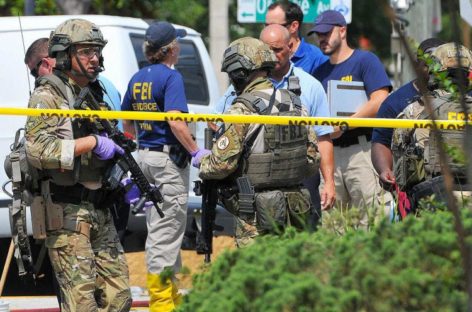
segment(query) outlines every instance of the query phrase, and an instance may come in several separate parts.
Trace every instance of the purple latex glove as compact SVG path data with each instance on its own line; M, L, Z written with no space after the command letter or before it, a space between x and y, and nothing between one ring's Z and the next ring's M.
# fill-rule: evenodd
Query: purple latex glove
M124 154L124 150L121 147L114 143L114 141L106 137L102 136L95 136L97 143L93 151L97 156L98 158L102 160L106 160L110 159L114 157L115 153L122 155Z
M127 191L124 198L126 203L132 205L136 204L139 200L141 196L141 193L139 189L135 183L129 178L126 178L121 181L121 183L127 190ZM148 208L153 206L153 202L151 201L146 201L144 205L144 209ZM156 186L152 185L150 186L154 187Z
M196 168L200 168L201 159L206 155L212 154L211 153L211 151L207 149L197 149L199 150L190 153L192 157L192 166L194 166Z

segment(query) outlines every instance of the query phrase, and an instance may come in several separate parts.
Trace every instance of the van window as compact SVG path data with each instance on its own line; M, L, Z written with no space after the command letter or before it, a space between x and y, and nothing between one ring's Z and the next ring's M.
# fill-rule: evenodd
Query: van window
M183 75L186 96L189 103L201 105L209 105L209 96L206 78L204 70L198 50L194 43L190 40L184 38L179 40L181 50L176 68ZM149 65L142 50L142 46L144 41L144 36L140 34L130 34L130 38L133 46L139 69Z

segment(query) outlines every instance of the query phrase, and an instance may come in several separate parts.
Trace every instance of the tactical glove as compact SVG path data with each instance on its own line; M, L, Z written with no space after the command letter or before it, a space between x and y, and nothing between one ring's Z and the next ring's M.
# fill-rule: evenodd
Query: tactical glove
M201 159L205 156L211 154L211 151L207 149L197 149L199 150L190 153L192 157L192 166L194 166L196 168L200 168Z
M127 191L124 196L124 199L126 203L132 205L136 204L139 200L141 196L141 193L139 189L135 183L129 178L126 178L121 181L121 185L124 186ZM144 205L144 209L148 208L153 206L153 202L151 201L146 201ZM151 184L152 187L156 187L155 186Z
M97 156L98 158L102 160L106 160L110 159L114 157L115 153L122 155L124 154L124 150L119 146L112 140L108 138L107 137L94 135L96 139L97 143L93 151Z

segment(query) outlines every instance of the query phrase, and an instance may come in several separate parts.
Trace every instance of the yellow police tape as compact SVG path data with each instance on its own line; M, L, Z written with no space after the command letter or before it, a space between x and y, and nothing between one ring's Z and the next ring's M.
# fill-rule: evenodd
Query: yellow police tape
M431 120L414 120L392 119L362 118L308 117L278 116L244 115L204 114L168 113L150 112L112 111L96 111L48 109L14 108L6 108L4 107L0 109L0 115L36 116L46 118L91 118L114 119L160 121L175 121L198 122L254 123L288 125L340 126L348 128L351 127L369 127L392 128L432 128L433 124ZM465 120L438 120L436 123L439 129L444 129L457 130L464 129L466 124Z

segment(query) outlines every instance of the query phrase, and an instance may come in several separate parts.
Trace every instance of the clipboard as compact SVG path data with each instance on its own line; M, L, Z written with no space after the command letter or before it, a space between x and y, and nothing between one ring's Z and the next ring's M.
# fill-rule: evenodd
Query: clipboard
M330 113L331 117L346 117L350 116L356 112L358 108L368 100L365 90L363 82L355 81L351 82L336 80L330 80L328 83L328 90L327 94Z

